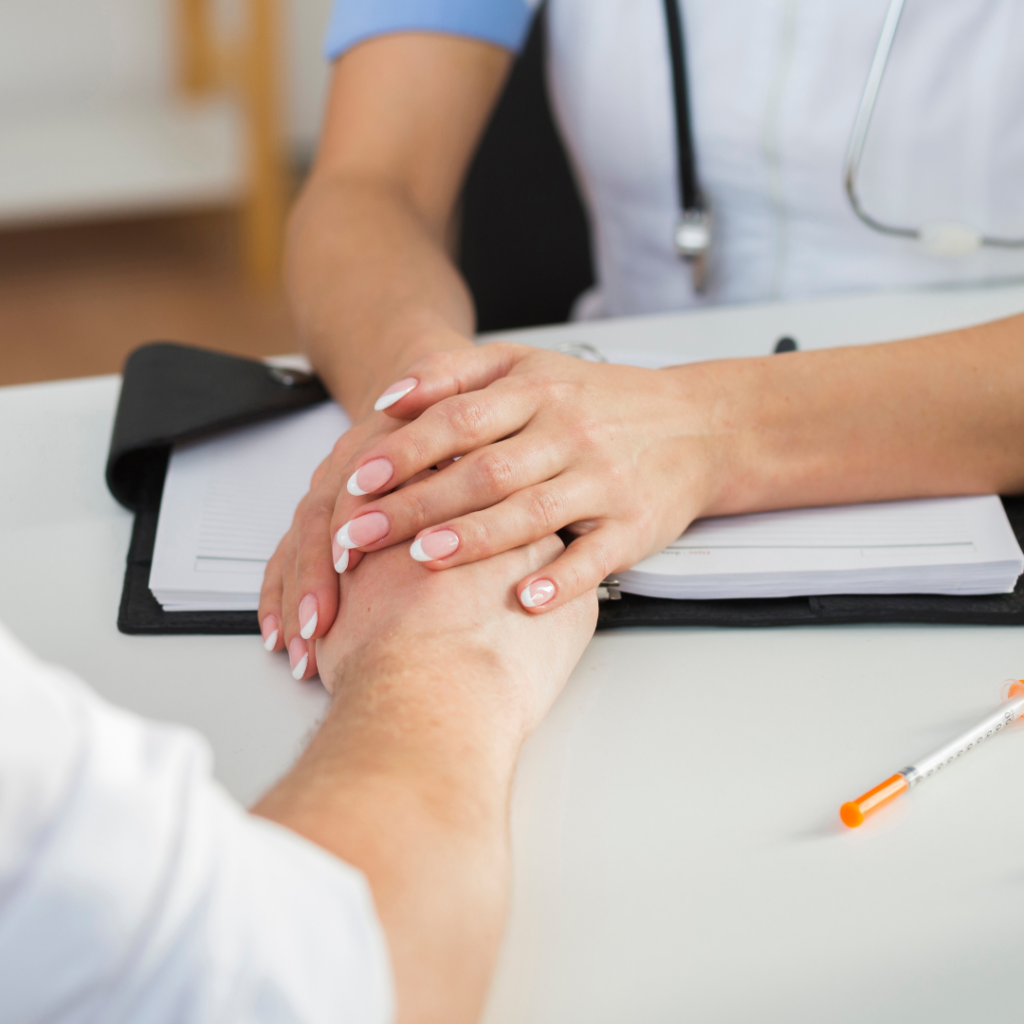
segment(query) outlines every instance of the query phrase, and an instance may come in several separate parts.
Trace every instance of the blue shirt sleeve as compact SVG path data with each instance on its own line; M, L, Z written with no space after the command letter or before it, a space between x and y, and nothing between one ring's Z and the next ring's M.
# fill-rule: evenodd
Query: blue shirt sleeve
M482 40L516 51L524 41L536 4L535 0L335 0L325 42L325 54L331 61L362 40L389 33L408 31L438 32Z

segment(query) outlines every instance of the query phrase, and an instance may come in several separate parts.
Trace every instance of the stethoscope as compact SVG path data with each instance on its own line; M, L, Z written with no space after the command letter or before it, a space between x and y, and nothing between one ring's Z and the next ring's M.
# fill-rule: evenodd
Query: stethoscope
M917 240L927 252L939 256L965 256L984 246L1003 248L1024 248L1024 239L1009 239L986 235L969 225L953 222L932 222L915 228L885 223L866 212L857 190L857 176L868 131L904 5L906 0L890 0L886 15L852 130L844 168L845 190L854 213L868 227L883 234ZM676 128L680 210L674 236L678 256L692 265L695 290L702 291L706 286L708 257L712 240L712 215L699 184L690 112L682 24L678 0L664 0L671 61Z

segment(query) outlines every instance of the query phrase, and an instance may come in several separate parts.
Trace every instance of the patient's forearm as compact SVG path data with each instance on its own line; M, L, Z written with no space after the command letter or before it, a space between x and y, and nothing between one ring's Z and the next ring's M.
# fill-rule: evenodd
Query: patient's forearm
M399 188L379 179L363 179L338 173L314 177L297 206L291 222L287 274L292 305L309 356L332 392L356 420L369 411L376 398L420 355L469 345L474 329L473 305L466 286L445 252L442 239L420 216L411 200Z
M508 795L511 776L521 737L509 731L500 712L478 696L480 672L495 673L493 662L460 651L460 664L436 671L411 668L412 659L347 666L328 717L298 766L253 810L298 832L362 870L369 880L392 955L400 1023L468 1024L478 1018L502 933L509 888Z
M716 498L708 513L719 514L774 508L935 495L1023 491L1024 482L1024 315L935 336L888 344L790 354L762 359L702 364L688 380L717 441ZM684 376L690 367L672 371Z

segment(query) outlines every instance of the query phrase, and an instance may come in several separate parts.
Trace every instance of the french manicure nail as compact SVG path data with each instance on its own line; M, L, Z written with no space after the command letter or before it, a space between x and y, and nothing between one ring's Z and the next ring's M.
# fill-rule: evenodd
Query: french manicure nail
M305 640L310 640L316 628L318 620L318 604L317 599L314 595L310 594L305 596L299 606L300 636Z
M263 621L260 629L264 639L264 646L267 651L273 651L276 645L279 633L276 618L268 615Z
M371 512L351 520L338 530L335 536L336 543L342 548L355 548L370 545L386 536L390 528L390 524L386 516L379 512Z
M454 553L459 548L459 536L452 530L442 530L427 534L417 540L411 545L410 552L412 558L420 562L439 560Z
M387 459L382 457L370 461L351 475L347 483L347 491L354 496L362 496L377 490L383 486L392 478L394 471L392 463Z
M376 411L383 411L399 401L415 389L419 382L417 378L405 378L386 389L373 406Z
M336 571L339 575L345 572L348 567L349 559L349 549L344 548L340 556L334 565Z
M544 579L534 581L523 590L520 595L520 600L523 606L527 608L539 607L547 603L555 596L556 588L552 581Z
M295 637L291 642L288 649L290 663L292 667L292 674L294 679L301 680L305 673L308 662L308 651L305 643L299 637Z

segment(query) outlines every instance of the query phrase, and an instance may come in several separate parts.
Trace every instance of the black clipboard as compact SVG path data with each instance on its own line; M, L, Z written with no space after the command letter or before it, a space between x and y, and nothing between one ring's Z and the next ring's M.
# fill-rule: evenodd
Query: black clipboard
M246 634L259 632L256 612L165 612L148 589L161 496L172 445L295 411L324 401L329 397L320 380L308 373L271 366L258 361L171 342L154 342L136 349L126 361L106 469L106 480L112 495L135 515L117 624L120 631L129 634Z
M165 612L152 594L148 584L164 478L172 445L290 412L327 400L328 394L316 376L230 355L170 342L153 342L134 351L126 363L106 470L107 483L116 500L135 513L117 625L126 634L259 634L256 612ZM994 625L1024 625L1024 579L1019 578L1013 593L981 596L903 595L837 595L772 599L716 600L673 600L618 593L615 587L601 588L608 597L600 602L598 628L669 626L754 627L880 623L920 623ZM1014 534L1024 547L1024 497L1002 498Z

